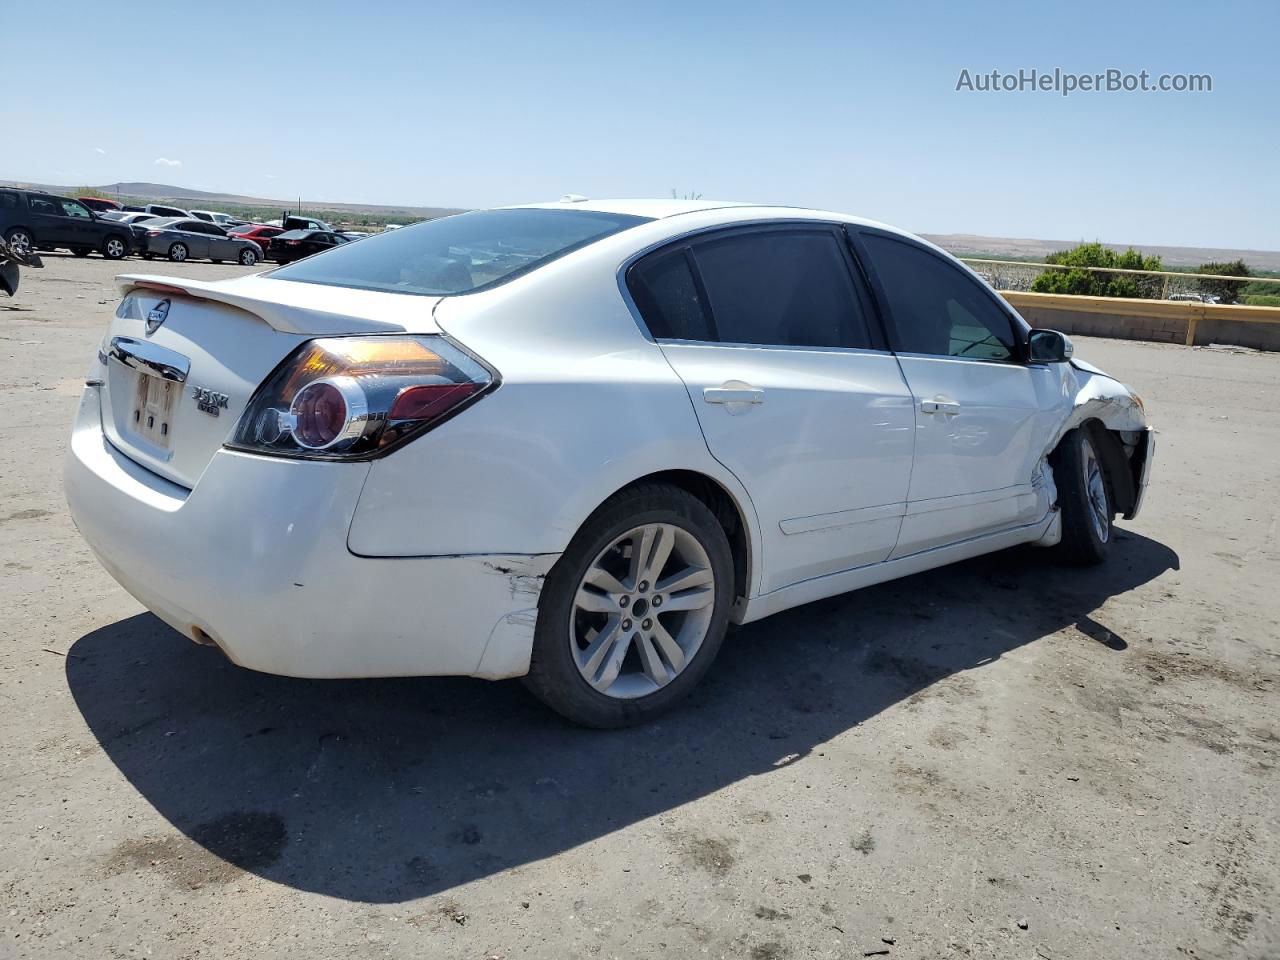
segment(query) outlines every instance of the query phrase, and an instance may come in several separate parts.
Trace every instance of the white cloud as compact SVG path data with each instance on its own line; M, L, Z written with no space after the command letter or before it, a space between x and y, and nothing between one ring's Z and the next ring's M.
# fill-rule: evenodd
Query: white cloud
M105 155L106 153L105 149L98 147L94 147L93 152L101 155Z
M172 159L161 157L154 161L155 165L169 167L182 167L182 160Z

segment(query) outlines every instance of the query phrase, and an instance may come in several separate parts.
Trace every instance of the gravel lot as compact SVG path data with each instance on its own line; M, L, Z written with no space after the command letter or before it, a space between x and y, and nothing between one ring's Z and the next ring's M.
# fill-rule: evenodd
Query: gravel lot
M508 958L541 957L911 958L1280 957L1280 785L1277 781L1280 606L1276 482L1280 474L1280 356L1078 338L1078 353L1136 386L1162 434L1145 514L1124 527L1111 563L1102 570L1066 570L1031 548L1009 552L791 611L736 632L692 705L651 727L617 733L589 732L564 725L510 683L437 679L343 682L295 681L250 673L183 639L145 612L98 567L67 517L59 481L67 431L84 372L116 298L109 278L124 270L225 278L245 271L206 264L112 263L48 255L46 270L26 272L18 299L0 304L0 845L0 957L351 957Z

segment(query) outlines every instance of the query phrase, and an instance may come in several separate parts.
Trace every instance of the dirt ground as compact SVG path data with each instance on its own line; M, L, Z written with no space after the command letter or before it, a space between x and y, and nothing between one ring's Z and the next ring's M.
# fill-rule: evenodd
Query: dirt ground
M1280 716L1280 585L1276 493L1280 469L1280 356L1078 338L1078 353L1137 387L1162 435L1146 510L1124 528L1105 569L1068 569L1028 547L797 609L737 631L690 706L647 728L601 734L567 726L531 700L517 683L438 679L343 682L292 681L244 671L175 634L137 605L95 562L66 515L59 476L75 398L116 297L109 278L123 270L218 278L243 271L206 264L119 264L51 255L0 316L0 957L313 958L941 958L1280 958Z

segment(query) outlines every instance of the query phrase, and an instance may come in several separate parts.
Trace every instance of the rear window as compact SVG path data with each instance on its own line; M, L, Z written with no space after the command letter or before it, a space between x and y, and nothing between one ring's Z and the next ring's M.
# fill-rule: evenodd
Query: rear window
M530 271L557 257L652 218L580 210L511 209L473 212L424 222L345 245L269 273L272 278L363 289L434 296L466 293L492 286Z

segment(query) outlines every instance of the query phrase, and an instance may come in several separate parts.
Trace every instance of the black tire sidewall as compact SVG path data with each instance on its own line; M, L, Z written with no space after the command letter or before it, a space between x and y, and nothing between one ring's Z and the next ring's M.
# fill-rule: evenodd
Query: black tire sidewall
M256 254L253 254L252 251L245 250L241 252L238 259L242 266L255 266L258 261Z
M632 497L624 494L610 500L588 519L546 578L541 596L530 672L524 682L539 698L568 719L592 727L609 728L641 723L670 709L696 686L713 663L725 635L734 595L734 569L731 549L722 527L704 503L678 487L639 487ZM573 610L573 599L586 570L604 548L631 529L650 523L666 523L678 526L695 536L708 554L716 581L716 597L707 635L691 663L665 687L646 696L630 700L609 697L593 689L581 675L573 659L568 640L569 621Z
M1114 496L1099 446L1105 440L1090 423L1069 432L1060 443L1054 463L1056 484L1062 513L1062 553L1072 562L1083 564L1096 564L1105 560L1115 536L1114 519ZM1095 456L1103 466L1103 479L1108 505L1108 538L1104 541L1099 537L1093 525L1092 510L1083 473L1085 456L1083 448L1086 441L1092 446Z
M169 249L168 256L169 259L174 262L185 262L190 257L189 250L184 244L178 243L173 243ZM185 252L183 257L179 258L174 256L174 251L180 246Z
M105 258L110 259L122 259L127 256L129 248L128 242L119 237L109 237L104 240L100 251ZM121 245L121 252L118 256L112 255L109 251L109 244L114 240L118 241Z

